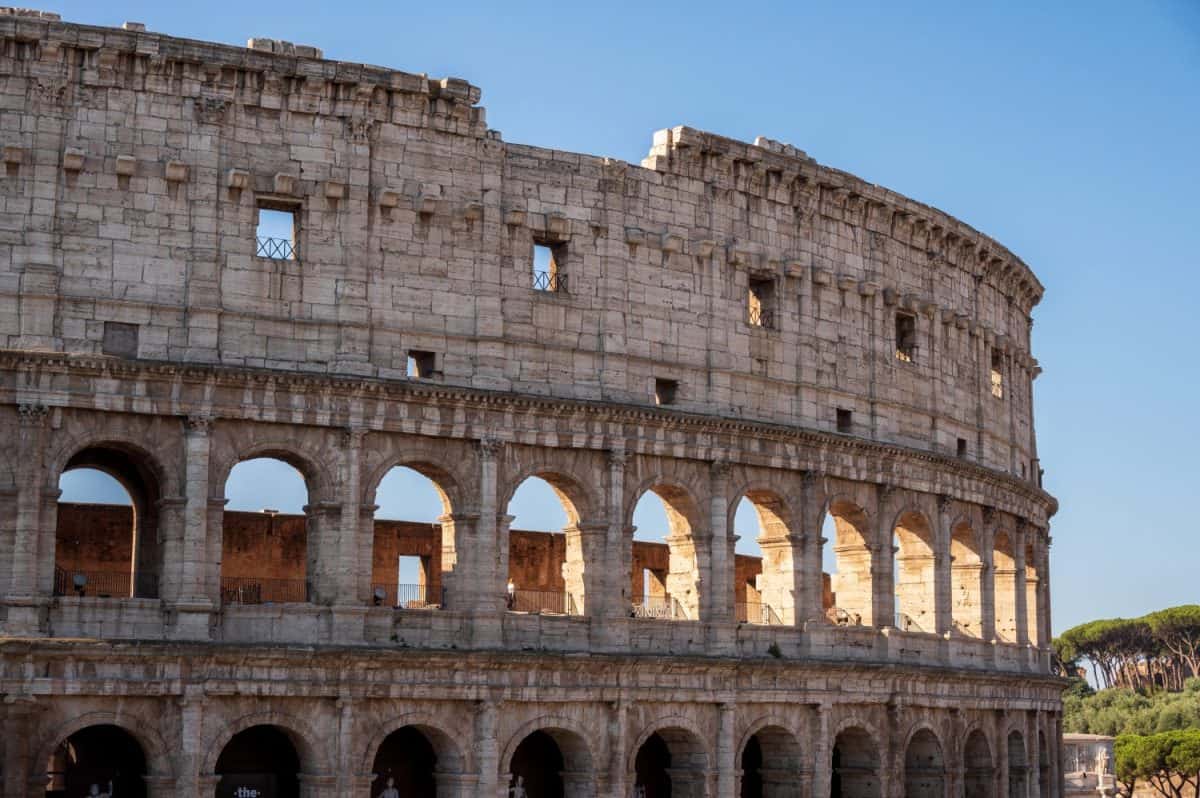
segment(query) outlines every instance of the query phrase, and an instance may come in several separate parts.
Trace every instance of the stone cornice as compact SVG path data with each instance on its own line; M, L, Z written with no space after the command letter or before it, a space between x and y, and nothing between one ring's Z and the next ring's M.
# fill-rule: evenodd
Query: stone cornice
M591 401L547 398L463 387L437 386L423 382L393 381L374 378L327 376L208 365L125 360L102 357L0 350L0 371L58 373L197 384L210 390L220 386L246 387L247 383L267 384L345 403L342 407L324 408L331 415L328 425L343 426L348 404L369 400L442 401L457 408L487 411L536 411L549 416L588 417L591 421L719 437L745 437L786 446L799 446L859 456L868 455L881 465L881 475L890 483L905 485L903 463L925 463L943 474L993 487L1043 509L1047 518L1057 512L1057 501L1046 492L1018 478L951 457L905 446L807 428L646 407ZM0 387L0 401L73 406L69 398L52 388ZM200 412L185 396L163 394L163 403L171 407L157 413L188 416ZM205 405L202 412L218 418L244 418L244 406ZM637 439L626 447L630 453L656 454ZM749 464L763 464L747 453L731 450L729 455L740 456ZM18 385L40 385L38 379L19 380ZM814 470L811 464L795 463L793 469ZM696 459L712 459L711 454L695 452ZM612 448L610 444L597 440L596 449ZM280 423L289 423L289 416L282 413ZM95 407L90 399L82 408ZM943 485L939 492L953 493Z

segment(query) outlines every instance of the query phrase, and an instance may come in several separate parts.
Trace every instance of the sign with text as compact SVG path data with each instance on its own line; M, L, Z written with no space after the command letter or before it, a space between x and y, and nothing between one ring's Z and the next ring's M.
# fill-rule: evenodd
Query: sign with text
M222 777L217 790L217 798L278 798L276 778L273 774L249 774L227 774Z

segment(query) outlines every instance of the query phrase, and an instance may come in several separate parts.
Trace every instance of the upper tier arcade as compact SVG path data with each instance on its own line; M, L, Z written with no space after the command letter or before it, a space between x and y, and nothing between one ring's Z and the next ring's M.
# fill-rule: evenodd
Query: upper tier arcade
M1027 267L1003 246L939 211L815 162L794 148L762 139L751 145L683 127L658 132L644 165L502 142L486 125L478 89L465 82L323 59L317 49L257 38L246 48L203 43L146 32L82 26L11 10L0 15L0 145L0 348L389 380L419 379L445 387L637 406L671 403L676 411L844 434L953 457L1039 485L1039 469L1032 418L1031 312L1043 289Z

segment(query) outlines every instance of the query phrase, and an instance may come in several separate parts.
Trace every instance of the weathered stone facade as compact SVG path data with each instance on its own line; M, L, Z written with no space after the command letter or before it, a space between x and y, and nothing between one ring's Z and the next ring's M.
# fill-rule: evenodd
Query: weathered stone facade
M530 796L793 796L1060 796L1060 684L1049 672L1048 530L1056 502L1042 490L1032 420L1031 316L1042 286L1013 253L952 217L762 139L751 145L682 127L659 132L643 165L506 143L486 126L479 90L466 83L323 59L317 50L259 38L243 49L0 10L0 443L0 672L3 796L77 794L87 753L128 737L146 795L197 796L231 788L237 750L279 751L278 795L378 795L392 763L416 794L506 796L513 775L526 774ZM224 495L231 468L258 455L294 464L308 484L302 577L294 600L246 599ZM375 488L393 466L409 466L435 481L443 498L436 606L414 609L375 595ZM134 499L125 596L75 580L57 500L62 472L87 466L116 475ZM509 611L509 497L531 475L550 481L568 510L559 569L569 611ZM665 500L671 524L662 586L670 617L636 617L632 508L648 490ZM758 508L763 556L757 585L771 619L739 612L732 515L742 497ZM836 522L837 571L824 587L821 525L827 512ZM262 212L289 214L294 236L261 241ZM534 282L534 244L551 249L555 263Z

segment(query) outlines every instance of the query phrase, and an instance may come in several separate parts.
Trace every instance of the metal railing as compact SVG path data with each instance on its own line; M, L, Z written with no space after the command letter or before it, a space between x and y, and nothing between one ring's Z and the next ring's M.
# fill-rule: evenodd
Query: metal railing
M509 611L534 614L579 615L573 595L560 591L549 591L526 589L517 589L506 594L506 607Z
M388 584L378 583L372 585L372 602L378 606L385 606L397 609L439 609L442 603L441 596L429 590L427 585L421 584ZM434 598L439 600L430 602Z
M735 607L736 619L737 623L746 623L760 625L782 625L782 621L779 615L767 604L760 602L736 602Z
M238 577L222 577L220 582L222 603L249 604L281 603L294 602L308 602L306 580L290 579L269 579Z
M775 314L773 310L761 307L750 307L748 311L748 324L751 326L760 327L766 329L775 329Z
M895 628L907 632L923 632L925 631L916 620L906 613L895 612Z
M539 271L534 273L533 278L533 289L546 292L564 293L568 293L568 284L567 275L559 272L543 272Z
M838 607L830 607L826 609L826 618L833 624L839 626L862 626L862 617L857 613L852 613Z
M121 572L94 570L67 570L55 565L53 593L56 596L71 596L109 598L131 598L132 574L127 571Z
M256 256L269 259L290 260L295 260L295 249L292 241L288 239L265 237L256 237Z
M636 618L665 619L674 620L686 620L687 616L679 602L668 596L644 596L643 599L632 601L630 617Z

